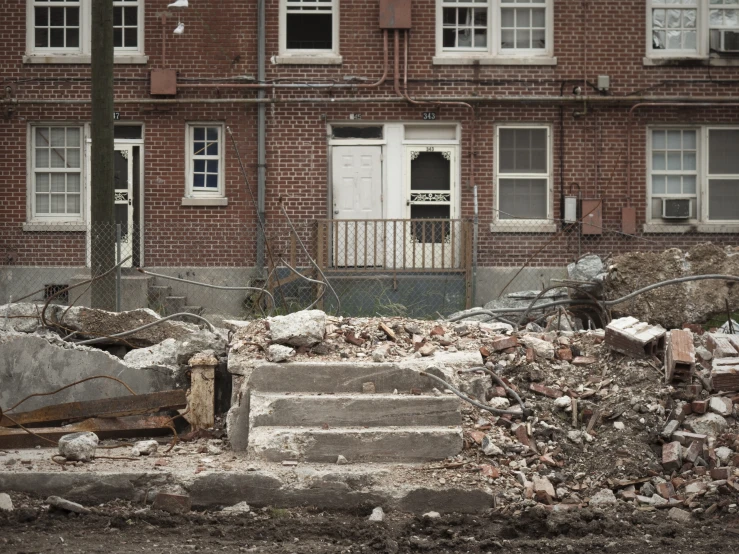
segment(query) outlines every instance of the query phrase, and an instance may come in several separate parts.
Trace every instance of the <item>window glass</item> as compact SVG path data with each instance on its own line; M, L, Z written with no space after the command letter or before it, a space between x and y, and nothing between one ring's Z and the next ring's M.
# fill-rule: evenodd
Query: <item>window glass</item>
M711 129L709 132L709 174L716 175L739 174L739 129Z
M726 220L739 220L739 180L735 179L711 179L709 182L709 219L717 221Z
M60 127L35 127L32 132L33 142L33 217L40 217L81 216L81 165L82 132L79 127Z
M286 45L287 50L333 50L333 0L286 0L286 19L285 23Z
M547 179L511 179L501 178L499 182L499 201L500 219L504 220L511 219L547 219Z
M500 129L499 161L500 173L547 173L547 129Z

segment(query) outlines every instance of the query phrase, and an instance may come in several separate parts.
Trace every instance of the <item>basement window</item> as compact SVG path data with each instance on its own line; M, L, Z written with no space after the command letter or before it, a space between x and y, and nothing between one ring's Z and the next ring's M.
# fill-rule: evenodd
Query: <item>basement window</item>
M338 0L281 0L280 7L280 55L277 62L290 63L341 63L334 61L324 61L328 58L336 58L338 53ZM289 61L280 58L291 58Z

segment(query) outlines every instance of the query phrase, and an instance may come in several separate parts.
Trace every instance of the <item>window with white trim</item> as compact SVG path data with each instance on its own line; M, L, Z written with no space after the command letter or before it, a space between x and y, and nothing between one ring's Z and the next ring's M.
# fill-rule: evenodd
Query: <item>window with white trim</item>
M92 0L27 0L27 53L30 57L37 56L73 57L77 62L82 55L87 62L91 51L91 18ZM113 0L114 49L116 56L143 54L143 0Z
M464 56L479 57L490 56L513 57L552 56L552 0L437 0L437 56Z
M542 223L551 218L550 201L551 175L550 132L549 127L533 126L499 126L496 135L496 174L495 178L496 188L496 220L507 223Z
M703 58L739 52L739 0L647 0L648 40L647 55L651 58Z
M338 0L280 0L280 54L291 56L319 56L334 55L338 54Z
M30 212L32 221L57 222L79 222L83 220L83 195L82 152L83 126L31 126L31 171Z
M653 224L676 225L688 223L713 223L722 224L739 222L739 128L711 127L693 127L681 128L650 128L649 141L650 148L649 163L649 219Z
M187 197L216 198L224 196L223 141L223 126L218 123L190 123L187 127L187 189L186 193Z

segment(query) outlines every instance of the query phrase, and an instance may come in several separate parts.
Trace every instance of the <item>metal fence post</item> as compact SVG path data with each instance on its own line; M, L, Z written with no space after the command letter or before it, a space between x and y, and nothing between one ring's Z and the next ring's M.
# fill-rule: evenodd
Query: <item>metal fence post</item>
M121 275L122 271L120 265L118 265L116 271L116 291L115 306L116 312L121 312ZM122 254L121 249L121 224L116 224L116 264L120 264Z

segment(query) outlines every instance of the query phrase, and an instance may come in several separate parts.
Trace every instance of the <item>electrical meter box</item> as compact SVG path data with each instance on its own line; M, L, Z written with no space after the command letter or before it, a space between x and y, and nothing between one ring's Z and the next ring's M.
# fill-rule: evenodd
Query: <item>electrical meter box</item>
M380 0L380 4L379 25L381 29L411 29L411 0Z
M602 225L603 221L602 216L602 199L582 199L582 235L601 235L603 231Z

